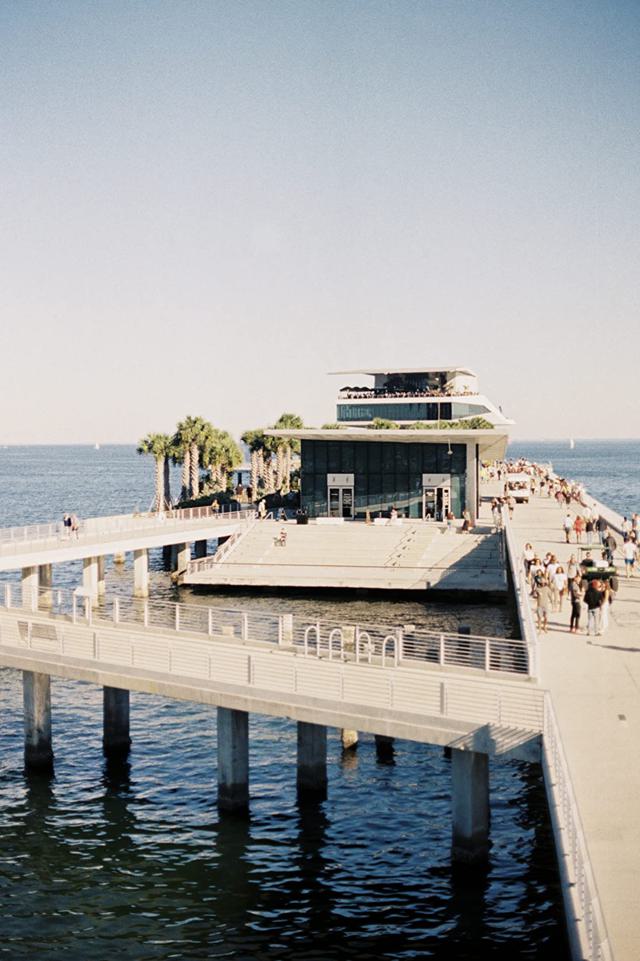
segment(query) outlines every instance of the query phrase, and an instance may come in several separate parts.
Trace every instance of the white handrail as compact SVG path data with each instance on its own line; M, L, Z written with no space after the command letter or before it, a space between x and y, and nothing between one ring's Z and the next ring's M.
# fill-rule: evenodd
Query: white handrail
M129 629L134 625L143 630L169 630L188 635L221 636L229 633L247 640L275 644L286 634L291 636L291 643L312 657L328 645L331 651L336 628L340 629L343 637L354 634L356 656L376 659L385 664L390 660L384 652L385 639L391 636L398 637L393 662L399 666L418 663L446 668L465 669L486 674L528 676L529 661L526 643L516 639L434 632L408 625L400 626L373 624L357 625L327 620L307 619L289 614L279 614L252 610L217 608L153 600L146 603L136 599L107 594L91 612L92 621ZM0 592L0 608L20 612L30 607L53 621L73 619L78 596L73 591L43 587L38 590L38 604L21 585L7 582ZM310 633L314 635L315 643L310 643ZM347 657L343 643L342 656Z
M552 823L555 835L572 957L593 961L614 961L583 828L555 713L549 691L544 694L543 763L544 777Z
M516 599L516 605L522 637L526 643L529 656L529 672L532 677L537 677L539 660L538 656L539 644L538 636L534 618L529 598L529 590L523 560L519 553L507 511L502 511L502 528L505 546L506 559L510 567Z

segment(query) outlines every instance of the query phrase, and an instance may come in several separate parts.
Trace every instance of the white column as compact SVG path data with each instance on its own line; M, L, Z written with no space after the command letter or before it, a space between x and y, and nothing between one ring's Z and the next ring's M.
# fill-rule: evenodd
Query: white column
M478 495L477 482L477 470L476 443L473 441L468 441L466 445L466 493L465 497L466 503L465 505L469 511L471 516L471 521L474 526L477 522L477 499Z
M29 771L49 772L53 771L53 755L51 743L51 721L50 676L45 674L23 671L24 734L25 738L24 751L25 769Z
M105 556L101 556L97 558L97 587L99 596L104 596L106 592L105 577Z
M134 551L134 596L144 598L149 596L148 549L140 549Z
M183 543L175 545L175 551L174 572L181 573L185 571L191 558L190 544Z
M92 606L96 606L98 601L98 559L95 557L83 558L83 587L84 595L90 599Z
M475 863L487 860L489 848L489 822L490 818L489 797L489 770L488 755L454 748L451 752L452 790L452 860L465 863Z
M245 812L249 808L249 761L248 712L218 707L217 712L218 787L218 806L222 811Z
M32 610L37 610L38 604L39 569L37 566L23 568L21 572L22 605L25 609Z
M38 572L38 585L40 589L39 594L39 606L45 608L51 608L53 600L52 585L53 581L52 570L52 564L39 565Z

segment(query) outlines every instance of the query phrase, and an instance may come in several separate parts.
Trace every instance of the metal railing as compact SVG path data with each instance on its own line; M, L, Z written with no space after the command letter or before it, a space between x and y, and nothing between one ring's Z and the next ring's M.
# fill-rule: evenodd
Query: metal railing
M55 673L47 658L69 658L73 666L91 667L91 661L104 665L107 670L116 668L126 684L126 671L133 668L138 679L144 671L153 672L154 684L160 674L199 681L236 685L242 693L259 690L262 704L267 691L276 694L280 713L286 717L288 696L327 702L334 711L336 704L359 705L357 710L396 711L432 726L434 718L442 717L476 725L501 724L533 735L541 733L543 720L543 692L533 685L518 683L502 676L489 679L419 669L415 661L390 670L364 653L357 663L335 657L299 656L304 650L288 647L253 647L222 638L216 642L188 635L150 634L122 625L61 621L28 611L12 612L0 608L0 664L7 653L12 659L20 649L38 653L47 669Z
M506 560L510 566L515 594L516 606L522 637L527 647L530 672L532 677L537 677L539 660L538 656L539 642L534 616L531 608L528 583L523 560L513 533L512 526L506 510L502 512L502 528Z
M101 598L99 606L92 606L91 599L78 592L47 587L32 589L5 582L0 591L0 606L7 610L37 612L53 622L62 620L77 624L124 626L215 637L290 646L306 656L377 663L383 666L421 665L470 670L487 674L529 675L528 647L521 641L513 639L427 631L413 625L394 626L364 623L346 624L340 621L310 619L290 614L278 614L253 610L236 610L108 595Z
M248 517L246 525L240 530L235 532L221 545L217 549L213 555L207 557L190 560L187 564L186 573L190 574L205 571L227 560L230 553L234 550L238 543L254 526L257 521L255 514L251 517Z
M593 961L612 961L613 955L610 946L583 828L555 713L550 694L546 691L544 701L543 759L544 776L552 822L558 850L558 856L572 957Z
M186 523L201 521L226 523L230 521L251 519L255 517L255 510L248 508L239 510L221 511L216 512L209 507L188 508L137 514L115 515L85 519L79 522L78 530L73 532L61 522L0 529L0 553L11 553L33 543L48 545L91 541L106 535L145 532L158 528L160 530L174 529Z

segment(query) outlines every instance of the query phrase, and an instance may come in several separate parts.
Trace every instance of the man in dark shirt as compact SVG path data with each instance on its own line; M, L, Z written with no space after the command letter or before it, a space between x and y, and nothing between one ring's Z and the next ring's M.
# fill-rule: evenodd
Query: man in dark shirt
M587 606L588 611L587 634L600 634L600 611L603 601L604 595L600 581L595 579L589 585L584 595L584 601Z

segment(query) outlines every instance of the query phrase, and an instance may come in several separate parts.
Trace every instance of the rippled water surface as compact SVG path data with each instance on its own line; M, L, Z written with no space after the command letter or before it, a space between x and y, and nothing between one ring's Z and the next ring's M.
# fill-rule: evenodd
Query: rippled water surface
M492 849L487 872L450 869L450 764L439 749L398 741L392 763L377 760L373 739L364 736L355 753L344 756L336 732L330 732L328 800L319 806L298 807L295 792L295 724L257 716L251 718L251 819L220 818L216 808L216 715L209 707L132 694L132 750L126 766L107 767L101 752L102 692L95 686L52 680L55 777L26 779L22 770L21 676L7 669L0 672L0 955L13 959L208 959L403 959L416 958L503 959L566 958L557 873L539 768L515 762L491 765ZM89 448L12 448L0 450L0 511L2 525L44 521L72 509L82 516L147 507L151 496L152 465L125 447ZM401 623L411 621L446 630L468 622L474 632L502 633L512 628L505 608L431 606L365 600L281 599L259 595L193 599L197 603L266 606ZM131 570L109 570L108 590L131 591ZM174 591L154 555L153 590L168 598ZM73 586L79 581L79 565L70 564L55 572L56 584Z

